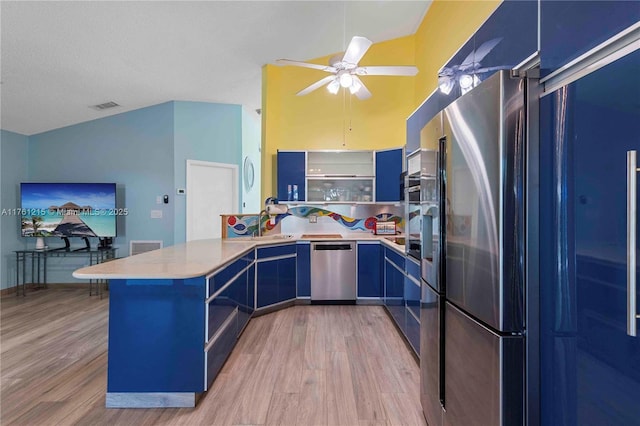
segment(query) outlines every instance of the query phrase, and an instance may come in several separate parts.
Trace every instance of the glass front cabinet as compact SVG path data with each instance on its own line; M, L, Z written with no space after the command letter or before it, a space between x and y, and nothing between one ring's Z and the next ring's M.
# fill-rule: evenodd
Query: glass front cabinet
M278 198L281 202L288 201L304 201L312 203L372 203L378 201L399 201L399 197L395 200L377 200L377 185L395 185L387 191L393 193L394 188L399 186L399 178L385 180L384 184L377 180L376 171L380 166L376 167L377 158L388 158L379 156L380 152L372 151L357 151L314 151L296 152L278 151ZM394 171L399 175L402 170L402 149L398 148L398 156L393 157L393 164L385 165L385 169ZM300 170L304 160L304 183L299 174L297 178L289 177L291 170ZM297 198L291 196L294 183L299 193ZM296 164L288 164L295 159Z

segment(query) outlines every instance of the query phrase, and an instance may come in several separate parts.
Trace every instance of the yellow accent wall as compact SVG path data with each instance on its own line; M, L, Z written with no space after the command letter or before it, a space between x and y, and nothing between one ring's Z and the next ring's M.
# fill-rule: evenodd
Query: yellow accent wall
M437 86L437 72L471 36L499 5L502 0L434 0L414 35L373 44L359 65L416 65L419 71L416 77L365 76L361 78L373 95L370 99L361 101L351 95L343 96L343 91L333 96L323 87L305 96L295 96L296 93L329 74L322 71L299 67L267 65L263 67L262 102L262 144L261 191L263 200L276 192L276 150L339 149L380 149L404 146L406 139L406 119ZM332 55L307 61L326 65Z
M341 89L337 95L331 95L324 86L304 96L296 96L297 92L329 74L322 71L302 67L266 65L263 69L263 106L262 177L263 199L275 193L275 156L278 149L289 150L324 149L378 149L404 146L406 137L405 120L413 109L415 77L381 76L362 76L361 79L373 96L366 100L360 100ZM373 44L359 65L413 65L415 49L413 35ZM331 55L309 61L327 66Z
M437 88L437 73L466 42L494 11L500 4L502 0L468 0L464 1L442 0L434 0L415 34L416 60L415 64L421 72L415 77L414 110Z

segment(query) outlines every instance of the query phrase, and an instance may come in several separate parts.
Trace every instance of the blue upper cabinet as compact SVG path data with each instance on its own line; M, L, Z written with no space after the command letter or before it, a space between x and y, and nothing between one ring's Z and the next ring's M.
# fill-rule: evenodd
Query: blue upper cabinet
M306 171L305 156L305 152L300 151L296 152L292 151L278 151L277 158L277 197L279 201L284 202L289 201L288 189L288 185L298 185L298 201L305 201L305 175Z
M401 197L400 190L400 176L402 172L403 153L401 148L376 152L376 158L375 171L376 179L375 198L376 202L395 202L399 201Z
M640 20L640 1L558 1L542 0L541 5L541 32L540 36L541 52L541 67L545 74L553 72Z

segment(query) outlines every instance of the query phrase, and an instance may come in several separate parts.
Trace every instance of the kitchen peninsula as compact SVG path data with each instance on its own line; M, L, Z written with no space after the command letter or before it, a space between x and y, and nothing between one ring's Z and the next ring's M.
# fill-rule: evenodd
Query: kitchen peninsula
M234 241L217 239L195 241L75 270L74 277L84 279L110 279L108 375L106 406L125 408L160 407L194 407L199 396L209 388L254 312L266 312L309 301L309 241L323 241L322 236L275 236ZM358 252L368 256L359 273L359 286L370 288L372 279L377 281L374 297L361 297L363 290L358 289L358 302L383 304L385 300L383 264L387 250L397 256L404 256L404 247L388 239L365 232L341 234L343 241L357 241Z

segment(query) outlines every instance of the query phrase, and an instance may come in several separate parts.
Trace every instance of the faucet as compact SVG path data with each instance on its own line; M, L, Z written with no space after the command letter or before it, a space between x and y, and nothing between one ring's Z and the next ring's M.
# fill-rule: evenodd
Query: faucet
M264 212L265 216L267 213L266 209L262 209L264 210L261 210L258 216L258 237L261 237L262 235L262 231L261 220Z

